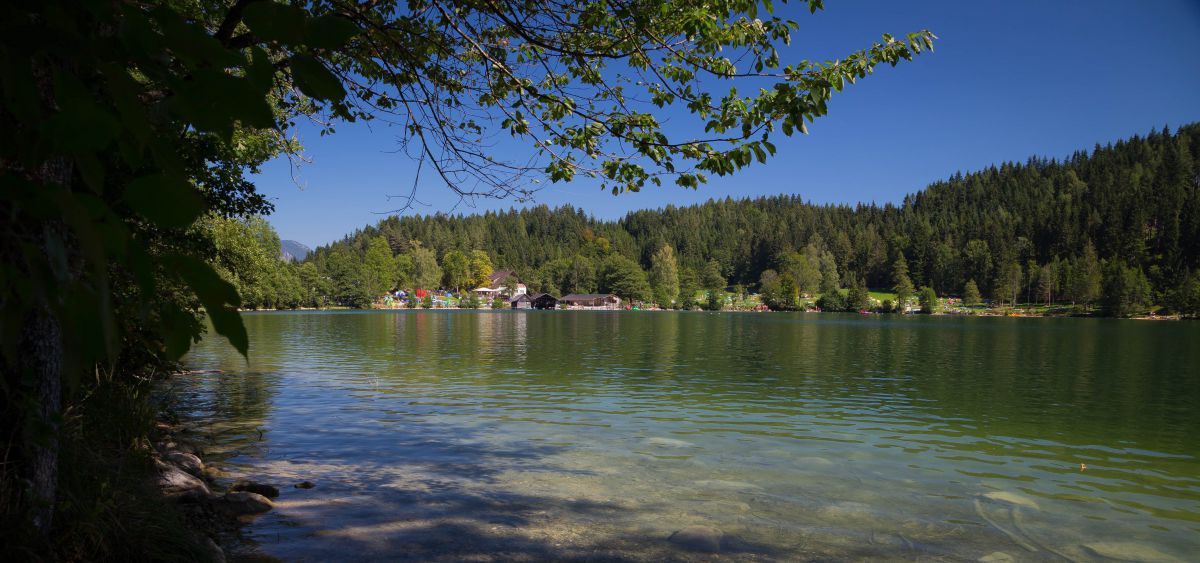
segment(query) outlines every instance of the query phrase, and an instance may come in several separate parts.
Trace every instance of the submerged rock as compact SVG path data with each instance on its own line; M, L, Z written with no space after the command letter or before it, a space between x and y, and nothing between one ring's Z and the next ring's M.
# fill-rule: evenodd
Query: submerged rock
M658 447L681 448L690 448L697 447L696 444L686 441L672 438L654 437L645 440L646 444Z
M982 563L1005 563L1015 561L1015 557L1005 552L997 551L988 554L979 558L978 561Z
M294 485L295 488L304 489L311 489L315 487L315 484L310 481L304 481Z
M242 491L254 493L270 498L275 498L279 496L279 489L275 486L244 480L239 480L232 485L229 490L232 492L237 492Z
M989 500L1013 505L1026 507L1036 510L1040 509L1037 503L1032 499L1022 494L1006 491L996 491L983 494L982 497Z
M816 511L818 515L825 519L863 519L872 518L876 515L874 509L868 504L860 502L850 501L840 501L835 503L823 506Z
M740 481L734 481L714 479L715 480L700 480L695 482L695 485L702 488L735 491L754 491L762 489L762 487L752 483Z
M256 493L243 491L226 493L220 500L220 504L223 509L236 515L242 515L257 514L266 512L272 509L274 505L268 498Z
M1160 551L1151 546L1134 542L1095 542L1082 545L1086 550L1096 556L1119 561L1154 563L1172 563L1181 562L1181 560Z
M203 477L204 473L204 465L200 458L193 454L179 451L172 451L165 455L166 460L174 464L186 472L196 477Z
M668 538L670 542L687 549L712 553L716 553L720 551L724 534L721 530L708 526L694 525L686 527L675 532Z
M814 456L806 456L802 457L796 458L794 462L800 465L805 465L813 467L831 467L835 465L834 462L826 458Z

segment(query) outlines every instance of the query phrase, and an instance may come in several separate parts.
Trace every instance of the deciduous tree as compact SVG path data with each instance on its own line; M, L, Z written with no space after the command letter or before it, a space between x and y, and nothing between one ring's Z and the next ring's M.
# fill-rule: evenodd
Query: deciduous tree
M494 270L491 259L487 252L480 250L472 250L470 257L470 266L471 284L472 288L484 286L488 281Z
M470 259L463 253L457 250L451 250L444 255L442 259L441 265L443 272L443 278L445 287L454 289L457 292L461 292L462 288L472 284L472 275Z
M363 279L366 286L364 290L371 300L378 299L391 289L396 280L396 263L389 245L385 237L380 236L370 239L363 260Z
M662 307L672 307L677 299L680 288L678 270L674 249L669 245L664 244L651 256L651 267L649 279L652 288L655 301Z
M413 278L416 289L436 290L443 277L443 272L438 262L435 252L418 244L414 245L411 253L413 264Z

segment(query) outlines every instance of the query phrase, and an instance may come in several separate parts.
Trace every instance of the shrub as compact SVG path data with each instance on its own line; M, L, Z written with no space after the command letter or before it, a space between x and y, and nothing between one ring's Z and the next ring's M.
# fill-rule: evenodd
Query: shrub
M924 285L919 292L919 300L921 308L921 312L924 314L932 314L936 312L938 304L936 292L930 287Z
M847 299L838 291L831 291L821 295L816 304L823 311L843 311L847 310Z

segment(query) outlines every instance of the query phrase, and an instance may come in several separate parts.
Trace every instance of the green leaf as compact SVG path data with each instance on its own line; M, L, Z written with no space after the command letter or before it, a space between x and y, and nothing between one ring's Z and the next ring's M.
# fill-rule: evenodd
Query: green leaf
M347 19L331 15L324 15L311 20L308 24L305 35L305 41L310 47L328 49L337 49L345 45L350 39L359 34L360 30L354 23Z
M105 174L105 170L99 159L95 156L90 154L85 154L77 157L75 161L76 167L85 185L95 193L98 194L102 193Z
M127 187L124 194L124 200L134 211L154 223L166 228L184 228L192 224L206 209L206 204L203 198L198 192L185 178L158 174L154 174L135 179Z
M17 120L24 122L34 121L41 116L42 110L34 80L27 79L33 71L27 64L23 65L16 63L8 57L1 57L0 62L0 90L3 94L3 101L7 108L7 113Z
M77 102L67 106L44 123L40 131L53 146L69 154L83 154L98 151L105 148L119 135L121 130L117 119L89 102Z
M288 44L299 44L303 42L306 17L304 11L300 8L270 1L252 3L244 10L243 21L250 30L260 38L270 41L277 41Z
M343 99L346 93L339 79L332 73L317 59L308 55L297 54L291 58L290 63L294 80L298 88L305 94L311 97L331 101L337 101Z
M119 350L116 322L109 295L107 279L94 279L88 284L75 283L70 286L65 296L65 308L69 313L61 316L66 345L70 347L72 355L86 363L115 359ZM92 283L100 287L92 288Z
M163 325L163 342L165 346L165 352L169 359L175 360L183 356L188 350L191 344L193 331L192 324L192 316L185 311L175 306L167 306L160 313Z
M236 305L241 301L235 287L227 281L221 278L211 266L203 261L190 256L173 255L167 258L167 265L180 275L201 301L217 333L223 336L246 358L248 351L248 337L242 320L236 309Z
M246 69L246 78L260 91L265 93L270 89L274 82L276 72L273 64L267 52L261 48L256 46L252 48L250 59Z
M174 86L179 93L172 99L172 110L199 129L216 134L227 141L231 141L236 121L250 128L269 128L275 126L275 116L267 101L262 77L257 75L247 78L232 76L218 70L205 69L194 72L189 81L180 81Z

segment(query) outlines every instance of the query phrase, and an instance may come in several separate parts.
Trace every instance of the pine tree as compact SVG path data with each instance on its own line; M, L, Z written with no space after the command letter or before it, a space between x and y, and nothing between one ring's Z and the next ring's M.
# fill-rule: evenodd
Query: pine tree
M977 285L974 279L969 279L964 287L963 304L967 306L975 306L981 303L981 296Z
M1113 260L1106 265L1103 286L1102 301L1105 312L1109 315L1117 317L1126 317L1144 313L1149 305L1150 293L1150 286L1144 272L1139 268L1117 260Z
M1009 301L1010 306L1015 306L1021 285L1022 277L1021 265L1017 262L1008 262L1002 266L994 285L997 296Z
M385 236L394 252L412 254L411 240L421 240L439 256L456 249L479 249L505 268L556 293L594 284L595 266L612 253L636 261L644 270L653 270L652 257L664 243L672 247L678 267L696 271L699 286L757 285L768 268L791 276L804 296L832 292L851 271L872 284L896 287L894 261L882 273L876 261L880 244L885 256L904 257L912 286L928 285L939 292L957 292L973 279L982 295L1008 304L1018 300L1000 284L1008 262L1018 261L1026 271L1019 284L1031 302L1045 302L1041 265L1056 265L1048 301L1093 305L1101 295L1101 261L1119 260L1146 273L1154 298L1165 298L1183 284L1189 272L1200 270L1200 187L1194 182L1200 125L1188 125L1169 135L1158 131L1058 161L1039 159L1000 165L969 174L958 174L907 197L901 205L815 206L794 195L740 200L726 199L695 206L633 211L617 221L600 221L573 207L539 207L467 216L439 215L388 218L329 247L317 249L312 259L322 277L331 278L325 264L333 246L344 246L361 261L372 237ZM278 301L292 284L281 276L237 280L247 302ZM589 260L593 270L589 275L575 260L577 254ZM713 270L722 273L720 283L708 278Z
M1073 275L1073 282L1071 290L1072 296L1075 301L1086 305L1093 303L1100 297L1102 278L1101 268L1094 245L1089 240L1085 245L1083 254L1076 262Z
M680 293L678 301L679 308L687 310L696 307L696 294L701 289L696 272L690 268L683 268L680 272Z
M720 264L715 260L709 260L706 264L703 273L703 278L702 282L705 289L712 290L724 290L727 284L727 280L721 272Z
M938 297L935 291L930 286L923 286L919 292L919 300L922 314L932 314L938 311Z
M1038 284L1040 296L1044 297L1047 305L1051 304L1053 300L1053 294L1058 285L1058 268L1056 263L1049 263L1041 266L1038 275Z
M893 289L897 296L897 303L902 312L904 311L915 290L912 282L908 274L908 265L902 253L897 258L893 265L892 278L894 285Z
M848 310L857 311L866 310L870 308L870 298L869 291L865 284L865 282L852 275L848 281L850 288L846 300L846 306Z

